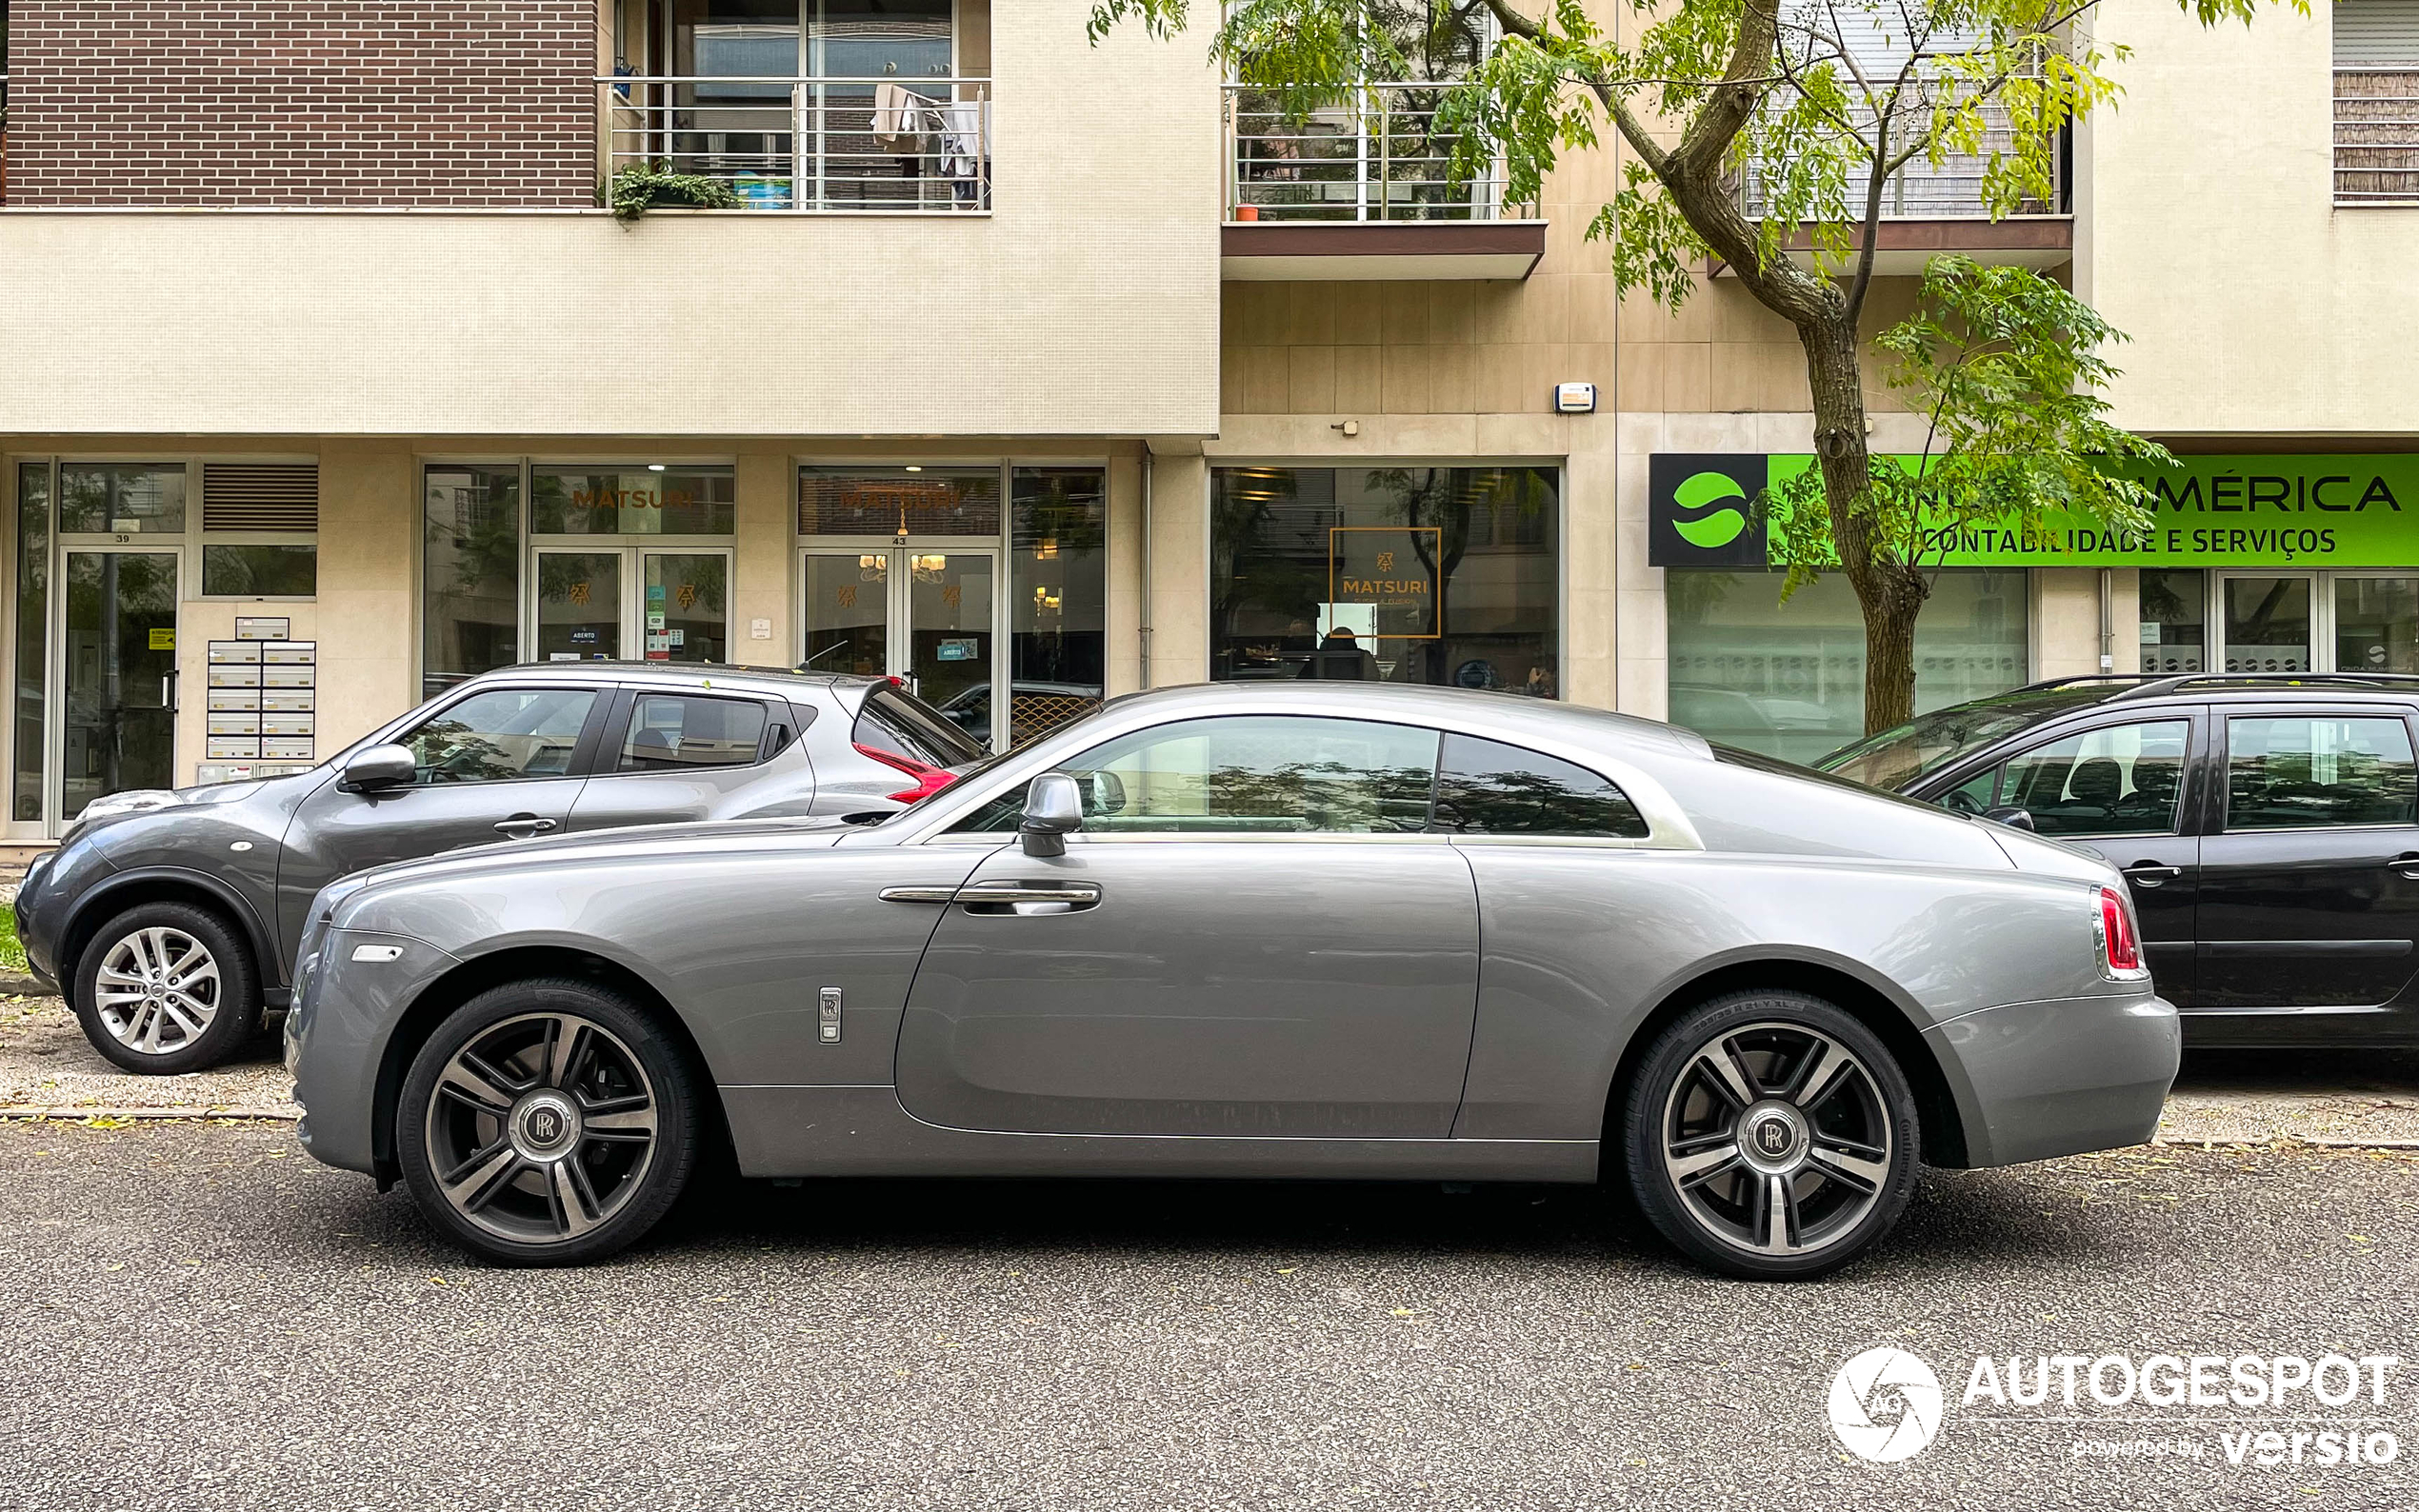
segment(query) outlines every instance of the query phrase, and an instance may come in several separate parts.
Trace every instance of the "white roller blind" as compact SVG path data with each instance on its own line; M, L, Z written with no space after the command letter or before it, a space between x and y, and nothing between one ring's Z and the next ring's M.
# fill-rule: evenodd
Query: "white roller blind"
M2356 69L2365 65L2419 65L2419 0L2343 0L2333 6L2333 52L2335 67Z

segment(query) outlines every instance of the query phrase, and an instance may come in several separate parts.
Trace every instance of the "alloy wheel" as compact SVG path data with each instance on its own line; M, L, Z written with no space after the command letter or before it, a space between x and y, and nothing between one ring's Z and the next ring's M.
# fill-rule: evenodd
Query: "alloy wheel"
M447 1061L428 1104L424 1131L429 1167L443 1200L467 1222L498 1238L525 1244L559 1243L580 1239L620 1213L641 1190L655 1154L660 1116L657 1093L637 1057L621 1038L592 1021L568 1013L542 1013L509 1018L479 1032Z
M1816 1253L1853 1232L1880 1201L1890 1178L1895 1153L1890 1119L1871 1069L1841 1042L1804 1025L1765 1021L1725 1029L1694 1048L1667 1096L1661 1124L1664 1170L1689 1219L1724 1245L1759 1256L1792 1257Z
M144 1055L170 1055L195 1044L218 1015L225 990L219 964L207 945L192 935L172 926L151 926L135 929L117 940L103 958L93 984L94 1009L102 1025L118 1043Z

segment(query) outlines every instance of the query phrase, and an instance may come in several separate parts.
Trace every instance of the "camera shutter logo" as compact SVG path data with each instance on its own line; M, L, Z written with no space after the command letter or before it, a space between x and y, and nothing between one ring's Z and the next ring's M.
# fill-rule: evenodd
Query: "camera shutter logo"
M1917 1356L1892 1348L1877 1346L1846 1362L1833 1380L1829 1398L1829 1414L1835 1433L1846 1449L1869 1462L1886 1463L1906 1460L1925 1450L1938 1434L1944 1412L1944 1391L1933 1370Z

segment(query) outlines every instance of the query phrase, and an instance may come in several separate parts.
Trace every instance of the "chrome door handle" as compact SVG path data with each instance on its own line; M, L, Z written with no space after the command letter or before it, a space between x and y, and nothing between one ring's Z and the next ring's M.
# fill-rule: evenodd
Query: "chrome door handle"
M2396 857L2389 865L2397 874L2408 880L2419 880L2419 853L2405 853Z
M1061 914L1097 906L1103 893L1098 885L1087 883L1044 884L1038 885L1010 881L975 884L958 890L955 901L965 905L970 913L985 916L1041 916Z
M2183 875L2183 867L2148 862L2141 862L2124 869L2124 874L2131 883L2143 887L2155 887Z
M493 826L494 830L510 838L518 839L553 830L559 826L556 820L530 815L521 815L499 822Z
M909 885L883 887L877 895L883 901L897 903L913 903L946 905L955 900L959 889L953 885L926 886Z

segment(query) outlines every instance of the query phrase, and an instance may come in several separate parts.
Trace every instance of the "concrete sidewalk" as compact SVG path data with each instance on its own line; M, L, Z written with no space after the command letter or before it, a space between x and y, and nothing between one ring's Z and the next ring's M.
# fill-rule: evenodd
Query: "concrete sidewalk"
M2159 1130L2160 1141L2172 1144L2264 1144L2285 1139L2363 1145L2419 1145L2419 1053L2365 1051L2290 1052L2189 1052ZM36 1108L53 1116L89 1117L97 1113L293 1117L296 1113L275 1036L265 1033L235 1061L209 1071L173 1077L134 1076L120 1070L92 1050L62 1002L54 998L0 998L0 1116L26 1116Z

